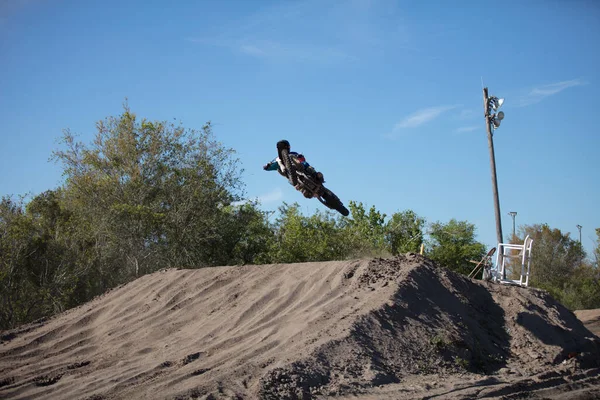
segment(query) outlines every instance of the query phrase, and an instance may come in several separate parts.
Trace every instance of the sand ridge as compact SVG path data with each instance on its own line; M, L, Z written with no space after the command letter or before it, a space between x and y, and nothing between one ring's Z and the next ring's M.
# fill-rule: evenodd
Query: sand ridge
M473 390L503 390L498 397L521 392L530 380L557 383L534 390L554 390L574 378L588 395L594 388L600 354L598 340L575 316L542 291L503 286L473 281L443 269L422 256L411 254L388 259L208 268L193 270L165 270L143 277L53 318L0 334L0 398L72 399L201 398L318 398L326 396L365 398L421 398L426 394L441 396L473 396Z

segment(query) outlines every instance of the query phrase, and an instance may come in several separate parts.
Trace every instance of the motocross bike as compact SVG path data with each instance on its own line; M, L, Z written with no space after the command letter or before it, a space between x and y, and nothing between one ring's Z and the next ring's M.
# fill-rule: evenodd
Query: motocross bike
M337 211L344 216L349 216L349 210L343 204L339 198L330 190L325 187L319 179L308 171L304 166L295 156L290 154L290 143L286 140L282 140L277 143L278 157L283 167L278 170L280 174L287 178L290 183L308 198L317 198L323 204L329 208Z

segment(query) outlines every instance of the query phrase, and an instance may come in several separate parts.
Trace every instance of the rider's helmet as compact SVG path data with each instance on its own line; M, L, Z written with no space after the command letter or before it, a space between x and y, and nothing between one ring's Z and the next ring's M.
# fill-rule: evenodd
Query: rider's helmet
M297 160L302 163L304 163L306 160L303 154L298 154L297 156Z

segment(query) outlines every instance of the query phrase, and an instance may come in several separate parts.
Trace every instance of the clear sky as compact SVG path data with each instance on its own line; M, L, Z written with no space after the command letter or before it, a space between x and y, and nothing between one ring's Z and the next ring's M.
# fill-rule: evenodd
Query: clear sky
M260 198L265 209L274 210L283 202L299 202L307 214L321 205L314 200L306 200L275 173L264 172L260 167L276 155L275 141L285 138L325 175L326 183L346 204L353 199L389 214L410 208L430 222L460 219L476 224L479 240L491 248L496 240L489 153L483 116L482 81L492 95L505 98L505 118L494 137L503 230L506 237L513 231L509 211L517 211L516 225L546 223L578 238L577 224L582 225L582 242L589 253L593 247L594 229L600 227L599 101L600 65L600 1L591 0L466 1L316 0L280 1L237 0L207 1L107 0L101 1L0 0L0 195L36 194L61 185L61 167L48 160L64 127L80 134L81 141L91 143L97 120L120 113L126 97L133 112L153 120L180 119L187 128L199 128L210 119L218 139L237 150L243 165L247 197Z

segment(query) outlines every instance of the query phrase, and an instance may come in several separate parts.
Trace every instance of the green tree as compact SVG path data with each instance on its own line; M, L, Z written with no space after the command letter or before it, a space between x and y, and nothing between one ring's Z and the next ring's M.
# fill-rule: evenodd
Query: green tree
M65 181L59 189L36 196L26 206L23 198L17 201L5 196L0 204L0 330L58 312L86 301L112 287L146 273L169 267L189 267L266 262L274 239L274 234L264 214L253 204L235 205L242 195L241 171L232 149L225 148L214 138L210 122L199 131L187 129L172 123L140 120L126 107L121 115L98 122L96 135L90 146L78 141L68 129L63 134L63 147L53 153L54 159L62 164Z
M25 268L25 260L32 250L31 227L24 214L22 198L16 201L8 197L3 197L0 203L0 323L0 329L6 329L14 326L18 323L29 318L35 299L26 297L31 285L27 277L27 272Z
M46 306L52 304L52 312L46 313L50 315L62 311L72 305L73 301L72 297L77 288L80 279L86 272L82 266L76 262L76 253L77 249L71 239L71 212L63 206L62 199L63 194L61 190L49 190L34 197L26 206L26 216L31 221L32 231L35 238L34 245L36 250L27 259L28 271L34 278L38 289L43 292Z
M229 257L228 263L240 264L244 265L249 264L262 264L271 262L269 253L275 239L275 235L268 223L267 212L259 210L257 204L251 202L240 205L232 205L227 208L228 217L226 225L222 227L227 231L225 235L228 240L227 246Z
M568 281L570 277L577 267L581 265L582 261L585 257L585 253L578 241L571 239L569 233L564 234L558 229L552 229L546 224L536 224L522 226L520 231L523 238L528 235L534 240L532 249L531 272L531 282L533 286L545 288L551 291L562 287L564 283Z
M598 278L598 271L591 262L585 261L586 253L578 241L571 238L569 233L563 233L558 229L554 229L545 224L521 226L520 233L522 237L529 235L533 240L531 267L531 285L546 290L567 307L571 309L590 308L600 307L600 284Z
M351 218L344 219L343 224L345 239L349 245L350 257L379 256L389 254L388 247L386 241L385 222L386 214L379 212L374 205L366 212L365 206L360 202L350 201L348 207L351 213Z
M58 201L60 194L51 190L37 196L25 207L23 198L16 201L4 196L0 206L0 328L5 329L62 311L69 306L72 294L77 284L77 276L71 250L68 246L65 233L69 217L60 206Z
M341 217L336 213L329 211L319 211L308 217L301 213L297 204L289 205L285 204L279 209L280 215L275 225L275 239L272 243L269 259L273 262L291 262L320 261L389 255L412 251L417 252L423 240L422 228L425 221L410 210L400 213L395 213L390 221L385 222L386 215L372 206L367 213L363 203L350 201L351 218Z
M585 261L580 265L575 267L567 279L563 282L561 287L549 287L551 293L563 304L568 308L572 310L583 309L591 309L600 308L600 282L597 269L589 262Z
M301 214L298 203L290 205L284 203L279 209L280 215L275 224L275 237L270 254L271 262L282 262L289 263L296 262L323 261L341 259L345 258L348 253L348 243L345 239L339 218L328 211L323 212L319 211L308 217Z
M472 265L468 260L480 260L486 253L485 245L475 240L475 225L471 224L466 221L459 221L452 219L447 223L435 222L430 225L429 235L431 239L428 245L427 256L437 262L441 265L448 268L453 271L464 274L469 274L472 269Z
M63 164L65 180L63 189L65 206L72 214L72 237L79 247L78 262L86 265L89 271L86 297L90 297L127 280L165 267L198 267L236 262L231 256L231 224L237 222L244 223L247 219L233 218L227 206L240 198L242 187L238 162L232 149L225 148L214 138L210 122L199 131L188 129L176 124L156 121L140 120L126 107L121 115L98 122L96 135L91 146L78 142L70 131L66 130L63 137L64 148L54 152L54 159Z
M403 253L412 252L416 253L420 251L420 247L424 240L423 229L425 223L425 219L421 218L413 210L404 210L406 211L394 213L391 218L386 224L384 229L386 238L391 254L396 255Z

